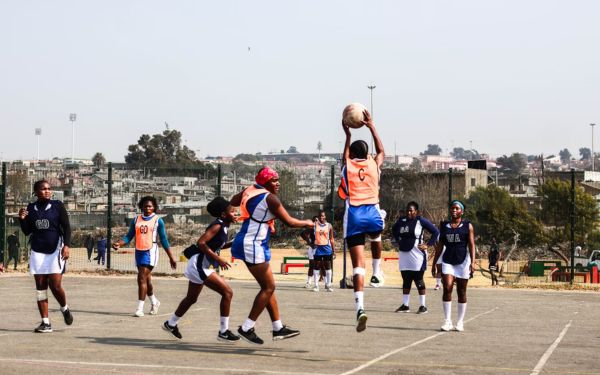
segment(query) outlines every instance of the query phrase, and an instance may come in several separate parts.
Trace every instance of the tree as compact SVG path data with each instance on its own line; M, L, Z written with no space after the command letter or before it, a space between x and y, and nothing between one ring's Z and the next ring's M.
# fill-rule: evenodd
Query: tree
M106 160L104 156L101 152L96 152L92 158L92 161L95 166L99 168L104 166L106 164Z
M423 153L422 151L421 155L440 155L442 151L442 149L436 144L428 144L427 147L427 148Z
M287 149L287 153L299 153L296 147L297 146L290 146L288 150Z
M484 243L489 243L493 237L502 242L508 242L512 240L517 232L521 243L526 246L534 246L544 239L542 224L531 214L527 210L523 203L516 198L512 197L507 191L496 186L492 185L485 188L480 187L473 191L466 202L467 208L465 213L469 220L471 220L475 229L476 235L482 239Z
M565 148L559 152L559 154L561 161L563 164L567 164L570 162L571 158L571 154L567 148Z
M541 199L540 217L542 222L547 228L547 233L550 240L550 244L565 242L569 241L571 224L570 219L571 193L570 182L553 179L546 181L538 187L538 195ZM576 186L575 193L575 213L576 217L575 230L575 242L581 244L587 243L587 239L596 229L599 223L599 210L593 197L584 191L580 186Z
M235 161L239 161L254 162L258 161L258 157L255 155L243 153L236 155L233 160Z
M130 145L128 148L129 153L125 156L125 160L128 166L136 168L152 168L170 166L184 167L191 166L197 166L201 164L196 157L194 152L186 146L181 146L181 133L176 130L166 130L161 134L155 134L151 136L147 134L143 134L139 139L137 144Z
M317 148L319 154L319 158L320 160L320 156L322 149L322 142L320 141L318 141Z
M513 153L510 157L505 155L501 156L502 157L497 158L497 163L499 164L512 175L515 176L521 175L525 169L527 165L527 156L523 154L519 153Z
M589 148L579 148L579 155L581 156L580 160L591 160L591 152Z
M472 160L481 158L481 155L475 150L466 150L461 147L457 147L459 148L454 148L451 154L455 159L460 160L460 159L467 160Z

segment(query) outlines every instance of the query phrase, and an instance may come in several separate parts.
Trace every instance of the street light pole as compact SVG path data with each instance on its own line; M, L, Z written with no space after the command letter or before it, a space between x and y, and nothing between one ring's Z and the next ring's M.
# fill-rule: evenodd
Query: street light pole
M373 118L374 120L373 103L373 90L377 87L374 85L368 85L367 87L370 91L370 110L371 118ZM371 152L374 153L374 140L372 136L371 139Z
M75 113L71 113L69 117L70 122L71 120L72 126L72 154L71 163L74 164L75 144L75 126L74 126L76 119L77 115Z
M40 159L40 137L42 130L41 128L35 128L35 133L37 140L37 159L35 160L39 161Z
M594 129L595 123L591 123L590 125L592 130L592 140L591 153L592 167L592 171L594 171L595 170L594 165Z

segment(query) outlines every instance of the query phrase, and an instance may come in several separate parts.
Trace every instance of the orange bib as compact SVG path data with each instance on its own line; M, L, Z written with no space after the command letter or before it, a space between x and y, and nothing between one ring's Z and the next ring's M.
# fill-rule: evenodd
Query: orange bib
M253 218L248 211L246 206L249 200L261 194L265 193L269 194L270 192L264 188L253 185L244 190L242 193L242 197L240 205L240 209L241 213L237 221L244 221L250 219L256 222L260 223L264 223L268 224L270 229L271 233L275 233L274 219L264 222L258 220Z
M346 159L346 178L342 175L342 180L338 189L338 194L341 199L349 199L351 206L358 206L368 204L379 204L379 169L374 159L369 154L367 159L363 160Z
M153 247L156 242L156 231L158 223L158 215L155 214L150 220L143 220L142 215L138 215L135 226L135 233L136 249L144 251L149 250Z

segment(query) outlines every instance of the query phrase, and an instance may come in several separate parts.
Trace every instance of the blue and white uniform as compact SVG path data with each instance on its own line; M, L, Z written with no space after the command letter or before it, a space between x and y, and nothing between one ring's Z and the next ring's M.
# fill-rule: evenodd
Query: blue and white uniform
M267 196L271 193L265 192L249 199L246 205L250 217L243 222L240 230L237 234L233 242L231 250L233 256L246 262L252 264L258 264L268 262L271 258L269 243L271 232L268 222L274 219L275 215L269 211L267 200Z
M163 219L158 217L156 224L152 230L152 245L149 250L138 249L136 244L135 256L136 266L146 266L155 267L158 263L159 257L159 253L157 240L159 237L162 247L169 250L170 246L166 233L165 225ZM127 244L136 237L136 224L138 219L140 218L145 221L151 221L156 214L154 213L149 216L139 215L135 217L130 226L127 234L122 239L126 245Z
M468 249L469 233L470 222L462 219L457 228L452 228L451 222L442 222L440 229L440 240L445 247L445 250L442 256L442 273L452 275L458 278L465 279L470 279L470 268L471 260L470 253Z
M429 241L427 242L428 246L432 246L437 242L439 235L438 229L429 221L421 216L418 216L412 220L407 217L403 217L399 218L392 228L392 234L398 243L399 249L398 255L399 259L399 271L425 271L427 266L427 251L420 250L417 246L423 242L423 237L424 231L428 231L431 235Z
M187 266L184 272L184 276L190 280L190 282L197 284L202 284L215 271L209 267L217 268L219 266L217 262L208 257L205 253L201 252L194 255L188 260ZM220 255L220 250L227 241L228 237L228 228L221 219L216 219L207 227L207 231L212 227L216 225L220 226L219 232L210 240L206 243L209 248L216 253Z
M64 273L66 268L66 262L62 258L61 251L64 246L70 246L71 232L68 216L64 207L63 203L57 200L50 200L44 203L39 202L31 203L27 206L28 215L25 219L20 221L22 231L27 235L31 234L31 253L29 261L30 273L34 275L37 274L57 274Z

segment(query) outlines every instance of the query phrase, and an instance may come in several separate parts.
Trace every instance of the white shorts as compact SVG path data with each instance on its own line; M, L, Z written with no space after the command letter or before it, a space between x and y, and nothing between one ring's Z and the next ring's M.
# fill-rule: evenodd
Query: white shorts
M204 282L211 274L215 272L214 269L209 268L210 264L206 256L202 253L196 254L189 259L186 268L184 272L184 276L191 282L197 284L204 284ZM198 263L198 259L201 255L204 259L202 261L202 266L200 270L197 266Z
M413 247L411 250L406 252L402 251L398 251L398 259L399 271L425 271L427 266L427 252L421 251L417 247Z
M317 248L313 248L309 247L307 251L307 256L309 260L314 260L314 256L316 249Z
M442 274L452 275L457 278L464 279L470 279L470 267L471 261L470 254L467 254L466 258L461 264L457 265L453 265L442 262Z
M50 254L48 254L37 252L32 249L29 261L30 274L34 275L39 274L45 275L50 274L61 274L65 272L66 262L62 259L61 252L63 245L62 239L60 240L54 252Z

